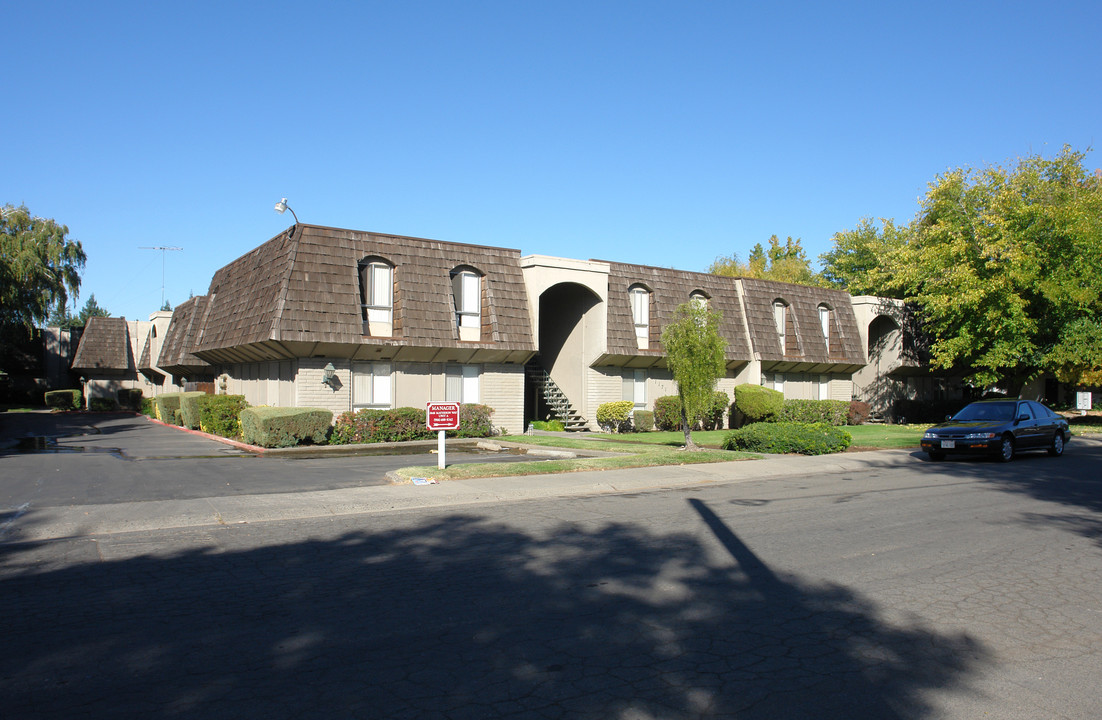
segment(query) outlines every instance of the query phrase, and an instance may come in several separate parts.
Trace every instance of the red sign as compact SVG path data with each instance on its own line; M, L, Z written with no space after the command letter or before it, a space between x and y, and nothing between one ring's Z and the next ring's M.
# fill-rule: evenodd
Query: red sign
M459 428L459 413L460 403L456 402L427 402L426 419L427 429L431 431L444 430L455 430Z

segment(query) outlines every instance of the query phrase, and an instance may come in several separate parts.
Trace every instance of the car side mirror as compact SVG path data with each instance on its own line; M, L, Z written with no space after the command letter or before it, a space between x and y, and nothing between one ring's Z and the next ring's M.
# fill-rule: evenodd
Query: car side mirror
M1028 415L1024 413L1017 417L1016 422L1021 422L1030 419Z
M948 421L952 420L952 416L953 417L950 413L945 416L945 420Z

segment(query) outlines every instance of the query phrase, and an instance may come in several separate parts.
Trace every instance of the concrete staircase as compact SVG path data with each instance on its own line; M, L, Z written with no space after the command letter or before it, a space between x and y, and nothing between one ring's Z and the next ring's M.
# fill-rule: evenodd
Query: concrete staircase
M527 365L526 372L530 380L534 383L552 414L562 422L567 431L578 431L589 430L588 421L575 410L565 394L552 379L545 369L537 365Z

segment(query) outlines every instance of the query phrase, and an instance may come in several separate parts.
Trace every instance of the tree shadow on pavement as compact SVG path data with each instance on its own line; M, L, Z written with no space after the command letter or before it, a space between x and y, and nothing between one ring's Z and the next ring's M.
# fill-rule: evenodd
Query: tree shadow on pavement
M248 525L191 530L191 549L171 550L145 535L68 540L65 550L46 544L10 545L0 560L0 611L6 623L0 666L0 705L8 717L397 718L567 717L572 718L923 718L933 711L924 699L931 690L963 686L990 658L969 636L941 634L915 620L887 620L872 604L844 586L816 585L773 573L703 502L693 499L685 514L686 526L707 527L729 557L689 531L651 534L632 524L552 524L529 532L470 513L422 520L407 528L367 531L353 519L284 527L304 535L273 546Z

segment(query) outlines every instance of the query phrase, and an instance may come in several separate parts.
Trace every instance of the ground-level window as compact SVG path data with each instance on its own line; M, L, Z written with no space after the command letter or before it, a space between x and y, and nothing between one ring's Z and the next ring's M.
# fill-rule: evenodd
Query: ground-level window
M352 392L354 409L387 409L392 407L393 388L392 369L391 364L387 362L354 362L352 366L353 378L353 385Z
M647 373L645 369L625 369L623 374L622 395L622 400L633 402L635 410L645 410L647 401L646 394L646 389Z
M823 375L819 377L818 390L818 400L830 400L830 387L831 377L828 375Z
M465 403L480 403L480 381L481 367L477 365L447 365L446 370L445 393L445 401Z
M785 388L785 377L783 373L774 373L767 381L764 376L762 386L770 387L779 392L783 393Z

